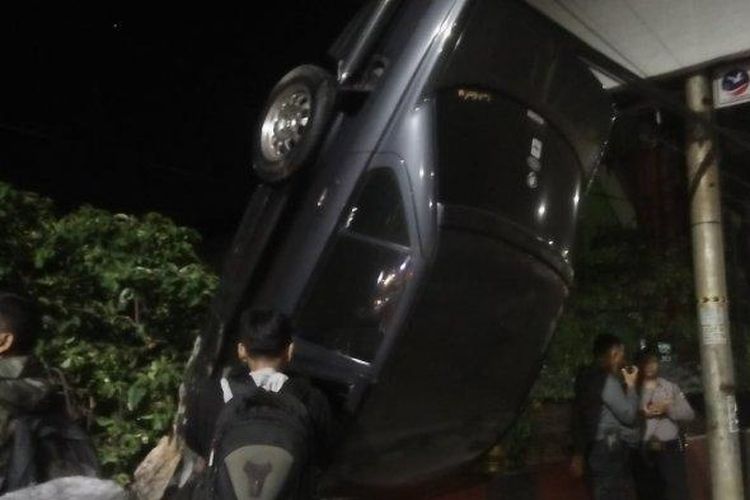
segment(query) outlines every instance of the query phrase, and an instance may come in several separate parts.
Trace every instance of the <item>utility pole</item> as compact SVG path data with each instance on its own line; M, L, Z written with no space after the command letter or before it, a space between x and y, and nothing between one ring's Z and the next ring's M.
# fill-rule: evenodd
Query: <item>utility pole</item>
M707 435L713 500L743 500L743 489L733 363L729 330L729 322L718 160L715 143L710 131L696 120L687 120L687 162L695 289L700 330L702 377L707 419ZM685 86L687 104L690 110L706 118L710 118L713 105L712 93L708 78L702 73L688 78Z

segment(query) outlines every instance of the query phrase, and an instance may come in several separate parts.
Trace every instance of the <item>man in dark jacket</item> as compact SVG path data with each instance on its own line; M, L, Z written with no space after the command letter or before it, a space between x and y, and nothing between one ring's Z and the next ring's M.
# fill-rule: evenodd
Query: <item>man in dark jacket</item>
M48 404L52 388L44 376L44 371L32 354L39 326L39 322L34 303L15 294L0 292L0 491L7 490L7 468L11 451L13 432L13 419L20 415L38 412Z
M255 389L290 396L301 403L306 410L312 428L310 448L313 452L311 467L320 467L326 459L331 435L331 411L326 396L305 380L285 373L293 355L292 327L287 317L272 311L247 311L240 318L240 336L237 346L237 355L242 365L228 371L218 380L206 380L187 410L187 420L184 430L185 441L194 451L210 462L217 418L222 408L235 398ZM235 491L236 498L244 498L241 492ZM311 470L307 476L313 476Z
M634 367L624 368L625 352L624 345L618 337L605 334L597 337L594 343L594 364L580 373L576 380L572 427L575 453L570 467L575 475L586 475L594 500L619 500L625 498L631 486L630 473L628 469L628 438L634 435L633 431L638 415L638 400L636 385L638 369Z

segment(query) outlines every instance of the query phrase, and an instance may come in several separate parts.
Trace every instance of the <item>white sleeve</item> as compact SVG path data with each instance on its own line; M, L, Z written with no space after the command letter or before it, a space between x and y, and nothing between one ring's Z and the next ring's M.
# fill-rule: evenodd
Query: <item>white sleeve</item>
M672 383L672 395L673 399L667 413L668 416L672 421L687 422L694 420L694 412L692 408L683 393L677 385Z

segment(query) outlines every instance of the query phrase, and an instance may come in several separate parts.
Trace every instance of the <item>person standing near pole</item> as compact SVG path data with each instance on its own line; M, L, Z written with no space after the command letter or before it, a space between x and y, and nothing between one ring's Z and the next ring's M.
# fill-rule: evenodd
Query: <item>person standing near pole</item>
M641 453L633 469L639 500L689 500L690 496L687 485L687 476L685 458L685 444L680 432L680 424L693 420L694 412L678 385L659 376L659 356L655 351L647 350L639 354L638 363L641 376L639 386L640 409L643 419L641 442Z
M625 500L630 492L631 480L628 464L628 446L625 439L638 417L638 398L636 390L638 371L636 367L625 368L625 348L623 342L615 335L603 334L596 338L593 346L594 364L581 372L576 380L572 426L574 445L574 452L570 471L576 476L585 475L593 498L597 500Z

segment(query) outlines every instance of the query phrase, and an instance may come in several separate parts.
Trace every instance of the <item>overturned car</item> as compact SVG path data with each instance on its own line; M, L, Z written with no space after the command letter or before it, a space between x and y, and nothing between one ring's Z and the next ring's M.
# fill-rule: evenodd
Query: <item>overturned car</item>
M229 253L219 290L190 377L194 381L219 369L233 358L235 318L246 307L269 307L290 314L299 326L293 369L315 380L329 395L343 422L334 461L327 473L327 482L385 488L432 479L481 455L511 425L538 372L572 279L571 257L579 201L602 156L614 113L607 96L588 68L553 35L548 21L523 4L493 0L380 0L367 3L331 49L337 66L331 72L310 65L294 69L273 89L256 134L255 172L264 180L253 195Z

